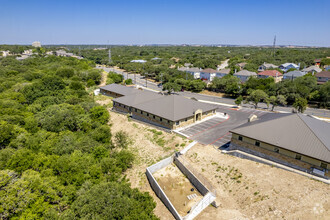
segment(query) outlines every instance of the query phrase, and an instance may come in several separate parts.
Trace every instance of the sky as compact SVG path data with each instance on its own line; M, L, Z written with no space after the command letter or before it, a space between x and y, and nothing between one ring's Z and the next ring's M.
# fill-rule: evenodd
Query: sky
M330 0L190 0L57 0L0 0L0 44L30 44L34 41L39 41L43 44L174 44L222 44L245 45L272 45L275 34L277 39L276 45L330 46L330 16L328 12L330 8Z

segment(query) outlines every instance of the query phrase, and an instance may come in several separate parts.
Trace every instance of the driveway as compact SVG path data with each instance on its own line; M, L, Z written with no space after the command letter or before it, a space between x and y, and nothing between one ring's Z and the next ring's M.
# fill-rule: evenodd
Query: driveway
M233 110L229 107L225 106L221 106L217 108L217 112L227 113L229 119L219 118L215 117L195 125L189 127L180 131L182 133L186 135L190 139L206 145L210 144L219 147L225 147L229 143L231 139L231 135L230 130L239 126L247 122L250 115L255 114L259 117L269 112L259 110L251 109L247 109L245 108L237 110Z

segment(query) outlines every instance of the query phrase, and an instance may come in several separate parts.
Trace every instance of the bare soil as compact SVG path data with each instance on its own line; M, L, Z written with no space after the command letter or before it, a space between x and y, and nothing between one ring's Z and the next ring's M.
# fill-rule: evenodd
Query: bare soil
M185 175L180 171L176 165L173 163L154 173L153 175L164 192L180 215L183 216L187 215L188 211L192 208L192 206L202 199L203 197L198 191L191 183ZM194 194L197 196L189 201L188 196L192 195ZM190 190L193 189L193 191Z
M330 213L330 186L324 183L285 170L224 154L211 146L205 146L198 144L187 152L185 159L193 165L195 169L208 179L217 190L217 200L221 205L217 209L210 206L205 209L196 219L329 219Z
M215 92L210 91L206 90L203 90L203 91L199 93L201 94L213 96L220 97L226 97L226 94L225 93Z
M154 199L157 205L154 211L157 216L162 219L174 219L172 215L161 201L152 190L145 174L146 168L151 165L159 161L172 155L175 151L179 151L189 144L191 141L173 133L168 133L134 120L129 119L126 115L121 114L110 111L110 116L111 130L113 134L121 130L127 132L134 143L129 148L135 155L135 161L132 168L128 169L125 173L131 184L132 188L137 188L142 191L149 192Z

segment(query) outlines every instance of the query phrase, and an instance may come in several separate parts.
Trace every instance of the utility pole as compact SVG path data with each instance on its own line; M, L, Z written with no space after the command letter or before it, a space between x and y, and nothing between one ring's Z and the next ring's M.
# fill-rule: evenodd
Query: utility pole
M147 79L148 73L145 74L146 84L146 89L147 87Z
M274 36L273 47L273 57L275 57L275 49L276 39L276 35Z
M109 48L108 54L109 58L108 56L109 59L108 60L110 66L111 60L111 49Z

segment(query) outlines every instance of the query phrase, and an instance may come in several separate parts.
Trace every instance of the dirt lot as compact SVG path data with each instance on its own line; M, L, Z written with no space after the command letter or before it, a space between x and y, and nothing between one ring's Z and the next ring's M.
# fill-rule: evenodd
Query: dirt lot
M176 151L179 151L189 144L191 141L185 138L159 130L147 125L134 120L129 120L126 115L110 112L110 116L111 130L113 135L118 131L122 130L128 133L133 141L133 144L129 147L134 153L136 158L132 168L126 172L127 177L130 181L132 187L144 191L149 192L154 198L157 205L154 213L162 219L173 219L172 215L152 190L145 174L146 168L151 165L171 155ZM107 100L110 98L102 98L99 102L103 104L111 105L111 101Z
M165 193L175 208L181 216L185 216L194 204L201 200L203 197L190 182L184 174L180 171L176 165L173 163L154 173L153 175L162 189L163 189ZM188 196L192 195L195 194L195 198L189 200L187 197ZM194 191L190 191L193 187Z
M188 151L185 157L195 168L213 184L217 191L217 200L221 204L219 208L215 208L210 206L203 211L196 219L329 219L330 213L330 186L324 183L316 181L300 175L287 171L266 165L228 155L221 154L219 151L211 146L204 146L198 144Z

